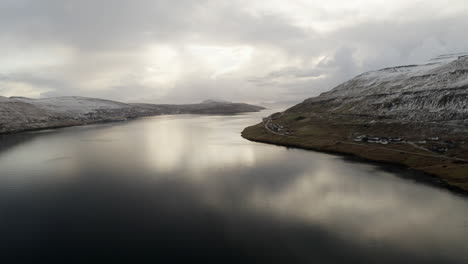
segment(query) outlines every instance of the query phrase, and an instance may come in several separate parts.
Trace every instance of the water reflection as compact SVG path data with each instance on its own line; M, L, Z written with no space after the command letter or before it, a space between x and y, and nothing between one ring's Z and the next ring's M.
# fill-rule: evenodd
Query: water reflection
M4 136L0 140L0 230L2 237L0 246L12 255L51 257L57 259L67 255L80 260L84 257L126 260L133 263L146 259L157 261L197 261L231 263L350 263L465 263L468 259L468 200L448 192L402 178L408 172L401 170L389 172L373 165L351 162L335 156L254 143L242 139L239 134L243 127L258 121L263 114L226 117L186 116L151 117L124 123L72 128L46 132Z
M226 138L226 131L237 128L226 122L227 127L219 128L215 126L217 118L209 117L199 117L195 119L189 116L178 117L178 121L170 118L156 122L149 122L144 125L145 136L143 144L146 152L145 156L148 166L152 166L155 171L164 172L180 169L191 171L191 176L196 175L202 175L205 169L216 168L223 168L240 166L253 166L255 163L254 147L244 143L239 137L235 138L230 137Z

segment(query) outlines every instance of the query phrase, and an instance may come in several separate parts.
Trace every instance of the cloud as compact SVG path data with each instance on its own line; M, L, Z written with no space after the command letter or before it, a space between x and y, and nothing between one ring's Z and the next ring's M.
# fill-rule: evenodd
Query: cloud
M133 1L121 0L83 1L61 0L5 0L0 3L0 53L3 62L0 68L0 95L52 96L67 95L93 96L126 101L190 102L211 98L253 102L283 100L301 100L327 90L361 72L389 66L421 62L440 54L464 51L468 45L468 37L462 33L468 25L468 9L462 0L447 1L431 0L422 2L361 0L352 2L303 0L286 1L242 0L223 1L215 0L139 0Z

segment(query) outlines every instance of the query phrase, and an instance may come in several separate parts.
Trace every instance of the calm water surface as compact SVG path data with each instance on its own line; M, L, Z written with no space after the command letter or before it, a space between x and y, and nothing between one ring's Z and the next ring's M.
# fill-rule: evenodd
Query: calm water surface
M145 118L124 123L79 127L50 131L0 136L0 256L11 259L9 263L16 263L22 260L37 263L57 261L64 263L89 263L98 259L105 263L178 263L182 262L221 263L468 263L468 200L447 191L416 182L407 178L409 172L402 170L386 170L375 165L352 162L337 156L250 142L241 138L240 133L244 127L258 122L266 113L232 116L168 116Z

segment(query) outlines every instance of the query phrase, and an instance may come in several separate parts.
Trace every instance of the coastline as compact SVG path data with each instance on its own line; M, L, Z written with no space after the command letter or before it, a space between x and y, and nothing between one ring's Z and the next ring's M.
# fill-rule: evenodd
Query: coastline
M4 131L0 131L0 135L7 135L28 132L32 132L46 130L54 129L58 129L71 127L86 126L86 125L101 124L112 123L123 122L136 119L139 118L144 117L146 116L140 116L142 117L137 117L124 119L106 120L100 120L85 122L65 122L61 124L53 124L41 126L18 129ZM156 116L158 115L153 115Z
M468 183L451 180L448 172L437 173L437 170L431 170L431 168L416 166L422 158L426 162L432 162L444 168L449 165L459 167L453 161L441 158L421 157L401 152L396 155L390 151L375 148L372 146L349 146L333 139L315 138L311 137L305 138L275 134L265 129L262 123L245 128L240 135L246 139L255 142L263 143L292 148L314 151L336 155L351 159L360 162L368 162L383 166L388 166L412 170L415 175L411 179L442 188L447 190L464 196L468 196ZM465 163L459 166L464 166L468 175L468 168Z
M180 115L191 115L214 116L230 116L251 113L255 111L242 111L244 112L228 113L159 113L145 114L123 118L109 119L95 120L79 121L75 120L73 121L54 123L51 124L41 123L38 125L20 129L14 129L10 130L0 131L0 135L6 135L19 133L39 131L52 129L56 129L82 126L99 124L116 123L129 121L147 117L162 116L169 115L167 116Z
M42 130L102 123L126 121L141 117L165 115L186 114L217 115L229 115L250 112L257 112L264 109L263 107L242 103L221 102L209 100L196 104L136 104L138 103L130 104L103 99L73 96L67 96L63 97L58 97L38 99L33 99L21 97L1 97L0 110L0 134L8 134L20 132Z

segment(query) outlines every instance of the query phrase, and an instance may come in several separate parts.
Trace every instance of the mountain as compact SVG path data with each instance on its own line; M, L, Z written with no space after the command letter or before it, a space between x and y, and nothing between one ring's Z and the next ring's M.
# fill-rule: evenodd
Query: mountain
M423 65L413 65L387 68L362 74L315 98L311 98L299 105L294 109L310 110L349 115L360 115L375 118L386 118L390 119L429 122L427 121L442 121L453 120L466 121L468 116L468 55L455 56L440 56ZM314 109L318 107L322 109Z
M182 105L172 104L162 104L158 105L152 104L132 104L132 106L137 107L141 111L145 111L145 110L150 112L155 111L164 114L198 114L221 115L230 115L239 113L250 112L257 112L266 108L258 106L242 103L235 103L224 101L220 101L206 100L201 103L197 104L186 104Z
M102 122L120 121L139 117L166 114L235 114L245 112L253 112L262 110L263 107L239 103L194 104L186 105L166 105L144 104L129 104L113 101L95 98L79 97L62 97L39 99L33 99L22 97L0 97L0 133L18 132L19 131L71 126Z
M367 159L401 164L437 176L450 186L468 191L468 54L456 54L440 56L424 64L393 67L362 74L317 97L310 98L281 113L277 113L264 119L263 123L244 129L243 136L250 140L331 152L350 154Z

